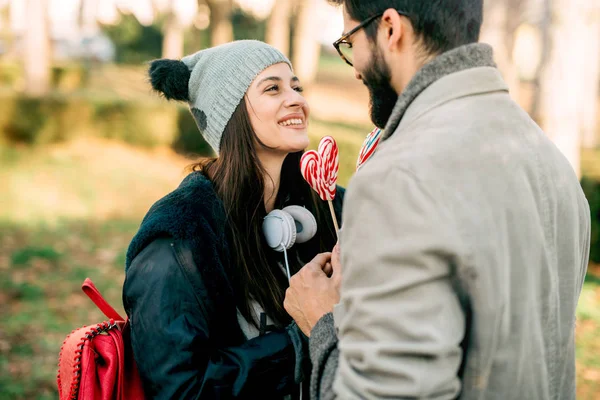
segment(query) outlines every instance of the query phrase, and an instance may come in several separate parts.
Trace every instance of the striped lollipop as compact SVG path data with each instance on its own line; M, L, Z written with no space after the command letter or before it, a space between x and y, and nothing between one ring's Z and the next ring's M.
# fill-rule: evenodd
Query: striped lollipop
M339 167L339 151L335 140L330 136L324 136L321 140L318 147L318 152L320 160L320 165L322 173L322 185L326 195L320 197L324 200L334 200L336 193L336 189Z
M339 166L339 151L335 140L330 136L324 136L320 142L317 151L312 150L305 153L301 159L301 172L304 178L309 184L319 195L322 200L328 201L337 233L339 229L333 208L332 201L335 197L336 193L336 188Z
M357 170L373 155L380 141L381 137L382 129L376 128L368 134L361 148L357 162L356 169Z

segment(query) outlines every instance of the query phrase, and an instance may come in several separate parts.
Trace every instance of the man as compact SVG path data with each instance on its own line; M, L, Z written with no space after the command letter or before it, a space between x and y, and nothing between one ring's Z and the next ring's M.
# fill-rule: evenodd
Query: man
M343 7L346 34L334 44L370 91L372 121L384 129L383 140L373 157L354 175L346 193L340 243L331 256L333 274L330 279L327 254L302 269L293 279L285 300L286 309L310 339L313 398L327 399L424 398L447 399L575 399L575 310L587 267L590 230L589 208L572 167L529 116L510 98L506 84L495 67L491 47L477 43L482 19L482 0L337 0ZM336 253L341 247L341 264Z

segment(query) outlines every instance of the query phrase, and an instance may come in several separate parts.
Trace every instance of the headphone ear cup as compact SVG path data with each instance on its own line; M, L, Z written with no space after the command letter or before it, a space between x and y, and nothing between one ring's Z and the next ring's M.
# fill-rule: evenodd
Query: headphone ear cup
M295 243L305 243L314 237L317 232L317 223L315 218L311 212L305 208L297 205L293 205L284 208L282 211L286 212L293 218L295 226L296 238Z
M292 247L294 245L296 238L296 229L294 221L291 215L281 210L273 210L265 217L262 225L263 233L268 244L273 250L281 252Z

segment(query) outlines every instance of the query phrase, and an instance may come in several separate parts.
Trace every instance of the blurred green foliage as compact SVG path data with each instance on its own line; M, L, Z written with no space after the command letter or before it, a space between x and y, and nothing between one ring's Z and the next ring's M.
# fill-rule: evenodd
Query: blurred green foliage
M134 15L120 12L120 22L115 25L100 25L102 29L115 45L116 57L115 61L120 64L140 64L153 59L161 58L163 34L163 27L165 23L165 15L158 16L152 24L147 26L141 24ZM234 8L231 17L234 32L234 39L248 39L265 40L266 21L260 20L238 8ZM199 30L192 26L187 29L184 34L184 54L193 53L210 45L210 29Z
M91 136L118 140L131 144L146 147L171 146L182 152L203 155L210 154L210 148L199 134L194 121L186 107L143 99L127 100L111 97L101 97L83 94L74 94L54 93L42 98L34 98L11 92L2 92L0 96L0 141L38 146L70 140L78 136Z
M590 206L591 222L592 220L591 232L590 261L596 263L600 263L600 181L589 177L584 176L581 182L583 189ZM600 159L596 161L600 163Z
M237 8L232 12L231 18L234 31L234 40L251 39L265 41L266 25L265 20L259 20L251 15L244 12L241 9Z
M120 22L115 25L102 25L101 28L113 42L116 48L116 63L137 64L161 57L161 52L163 36L161 31L160 24L155 23L147 26L140 24L133 14L120 13Z
M59 65L52 65L50 73L51 78L49 86L53 89L64 91L75 91L87 86L90 75L90 69L81 64L73 62ZM0 64L0 86L13 87L17 85L23 78L23 71L21 66L15 63L10 63L4 62Z

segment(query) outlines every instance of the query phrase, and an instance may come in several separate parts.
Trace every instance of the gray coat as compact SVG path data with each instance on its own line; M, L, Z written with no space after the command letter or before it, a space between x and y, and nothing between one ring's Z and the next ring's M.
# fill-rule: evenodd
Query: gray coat
M346 193L341 240L343 274L340 304L314 327L309 340L313 364L312 397L322 399L388 398L469 399L575 399L575 310L588 263L590 228L589 207L576 176L565 157L509 95L507 87L494 65L490 46L475 43L445 53L422 68L401 95L375 155L353 177Z

